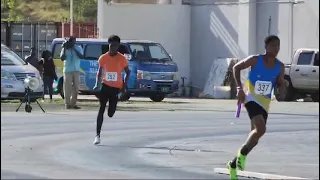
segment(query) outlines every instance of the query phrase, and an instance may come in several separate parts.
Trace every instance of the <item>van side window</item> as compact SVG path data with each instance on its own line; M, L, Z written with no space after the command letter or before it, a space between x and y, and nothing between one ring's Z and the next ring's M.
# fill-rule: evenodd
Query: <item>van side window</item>
M310 65L311 63L314 52L301 52L299 56L297 64L300 65Z
M319 66L319 53L318 51L315 55L314 62L314 66Z
M92 60L99 59L100 56L105 53L109 51L109 45L107 44L88 44L85 49L84 55L85 57L85 59ZM128 48L125 46L121 44L118 50L121 54L125 54L129 53Z
M85 59L92 60L97 59L101 56L102 52L102 45L100 44L87 44L86 49L85 47L85 51L84 53Z

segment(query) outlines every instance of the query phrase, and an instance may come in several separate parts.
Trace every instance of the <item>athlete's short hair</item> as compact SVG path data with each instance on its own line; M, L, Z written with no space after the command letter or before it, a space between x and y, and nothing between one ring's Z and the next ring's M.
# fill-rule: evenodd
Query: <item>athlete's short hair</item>
M280 38L278 36L274 35L270 35L266 37L264 41L266 46L268 44L271 42L276 40L279 41L280 41Z
M115 35L111 35L110 37L109 35L108 42L108 43L115 42L121 43L119 42L121 41L119 36Z

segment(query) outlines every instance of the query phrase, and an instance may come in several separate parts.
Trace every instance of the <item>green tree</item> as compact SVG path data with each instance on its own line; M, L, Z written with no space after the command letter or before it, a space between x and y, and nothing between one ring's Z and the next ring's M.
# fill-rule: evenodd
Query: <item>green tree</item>
M4 20L8 20L16 22L23 21L23 14L20 13L17 8L18 8L19 0L1 0L1 18L4 15ZM3 13L4 10L4 14Z
M92 18L94 15L96 18L96 11L97 1L95 0L75 0L74 3L74 8L75 20L81 22L88 20L90 21L94 20ZM88 11L90 12L91 9L91 13L89 14L88 15ZM94 19L96 19L95 17Z
M36 0L38 1L32 0L1 0L1 14L2 20L13 21L47 21L55 22L70 21L70 0ZM74 22L89 22L96 21L97 13L97 0L74 0Z

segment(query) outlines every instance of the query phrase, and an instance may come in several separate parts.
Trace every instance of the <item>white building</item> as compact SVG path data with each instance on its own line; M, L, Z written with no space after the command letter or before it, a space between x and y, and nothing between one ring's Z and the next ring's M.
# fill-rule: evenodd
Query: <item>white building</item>
M198 87L199 90L203 89L209 71L213 60L219 58L226 58L231 57L242 58L250 54L263 53L264 49L263 39L270 34L278 35L281 40L281 49L278 58L285 63L289 63L294 49L303 47L308 48L319 48L319 0L189 0L190 5L182 5L182 1L186 2L186 0L161 0L169 4L128 4L118 3L112 4L106 3L106 0L98 0L98 19L99 37L106 38L111 34L117 34L123 39L145 39L160 42L174 58L178 64L181 76L187 77L187 80L192 83L192 87Z

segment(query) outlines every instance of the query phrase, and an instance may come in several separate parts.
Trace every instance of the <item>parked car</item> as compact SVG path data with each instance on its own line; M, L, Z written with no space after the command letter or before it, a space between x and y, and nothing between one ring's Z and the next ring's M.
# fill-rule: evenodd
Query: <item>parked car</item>
M18 99L22 100L25 96L25 90L24 79L29 76L39 78L39 88L34 91L30 94L31 102L38 98L42 98L44 89L43 82L38 70L31 65L26 62L10 49L1 43L1 99Z
M291 64L285 64L285 79L289 82L286 90L284 96L279 96L279 94L275 93L275 98L276 96L277 101L292 101L301 98L305 98L309 94L314 102L319 102L319 49L312 49L302 48L296 50L293 56ZM276 88L276 92L278 92Z
M161 102L167 95L175 92L179 89L178 68L177 64L167 52L161 44L156 42L140 40L122 40L119 48L119 52L125 55L128 60L129 68L131 71L129 81L127 85L127 92L122 96L121 100L126 101L132 96L137 96L148 97L155 102ZM98 70L98 59L103 53L107 52L109 47L107 39L77 38L76 44L80 46L84 49L84 59L81 60L80 65L80 92L86 94L92 94L95 83L97 70ZM52 51L58 77L58 86L57 90L63 98L63 63L60 58L61 47L65 40L62 38L57 38L53 40L51 48ZM123 71L122 76L124 77L125 73Z

